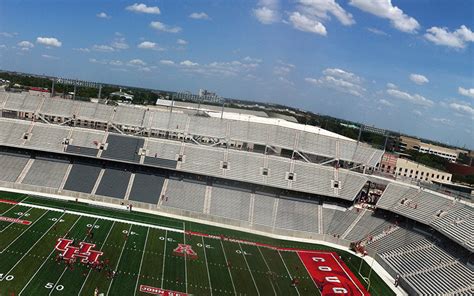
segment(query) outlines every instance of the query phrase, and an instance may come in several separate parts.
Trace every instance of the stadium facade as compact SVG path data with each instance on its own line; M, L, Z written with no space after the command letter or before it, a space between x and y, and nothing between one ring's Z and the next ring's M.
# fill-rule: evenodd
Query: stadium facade
M374 168L385 152L353 140L335 136L321 129L297 125L263 123L258 121L221 118L133 106L114 106L12 93L0 92L0 186L43 193L103 202L115 205L128 204L137 209L176 215L269 234L328 242L366 252L394 277L401 275L400 283L409 294L473 295L474 210L471 203L412 185L365 173L367 168Z

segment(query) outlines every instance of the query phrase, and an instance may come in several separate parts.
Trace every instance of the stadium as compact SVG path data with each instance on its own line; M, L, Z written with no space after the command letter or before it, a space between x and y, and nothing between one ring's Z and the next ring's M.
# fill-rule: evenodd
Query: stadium
M404 183L372 173L385 151L319 128L280 120L264 120L256 116L217 116L206 113L123 105L114 106L18 93L0 92L0 267L0 295L343 295L473 295L474 214L471 202L412 184Z

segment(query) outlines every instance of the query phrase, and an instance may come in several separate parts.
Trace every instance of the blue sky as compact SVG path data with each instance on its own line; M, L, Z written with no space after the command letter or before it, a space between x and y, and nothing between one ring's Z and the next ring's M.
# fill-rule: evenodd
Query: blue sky
M169 90L197 92L200 87L213 90L222 96L280 103L456 145L474 149L474 4L472 0L375 0L342 0L178 1L32 1L0 1L0 68L35 73Z

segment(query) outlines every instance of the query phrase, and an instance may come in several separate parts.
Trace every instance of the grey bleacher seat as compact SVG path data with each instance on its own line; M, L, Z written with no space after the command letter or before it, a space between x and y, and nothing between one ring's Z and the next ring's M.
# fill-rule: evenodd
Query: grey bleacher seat
M175 112L170 113L168 110L167 112L156 110L151 110L145 113L144 126L148 128L155 129L174 131L179 131L183 132L185 128L188 119L188 115L186 114Z
M301 131L299 134L298 146L298 150L309 153L329 157L334 157L336 149L336 143L337 139L324 135L306 132Z
M177 156L179 153L181 148L181 144L174 141L149 138L147 142L146 149L146 156L150 157L154 157L172 160L177 160Z
M74 163L69 174L65 184L64 189L68 190L81 192L86 193L91 193L99 175L101 168L98 166L87 164L78 163Z
M260 194L255 194L254 206L253 219L253 223L259 225L272 226L272 217L274 205L276 197L269 196Z
M407 229L403 228L399 228L391 232L387 232L387 235L383 236L379 239L372 242L368 243L368 246L373 249L380 253L383 253L411 243L420 240L424 238L424 236L414 231Z
M217 118L208 118L200 116L190 116L190 123L188 133L195 135L206 136L218 138L222 138L226 137L227 123L225 120Z
M184 152L185 158L181 165L181 169L187 171L199 173L216 176L222 176L223 172L221 163L224 158L224 151L221 149L218 150L214 149L210 149L206 147L201 147L194 145L186 145Z
M394 183L389 183L382 194L377 203L377 207L384 209L392 209L398 202L401 198L403 196L408 192L409 188L409 187Z
M384 217L380 217L376 216L373 212L368 210L364 214L362 217L355 225L345 238L347 240L354 241L358 241L365 238L369 235L374 235L380 233L392 223L387 221Z
M125 197L125 195L129 182L131 174L130 172L119 169L110 168L106 168L96 192L97 195L102 195L121 199Z
M330 208L328 208L323 205L322 209L323 223L323 233L327 234L329 233L329 229L335 213L337 210Z
M113 123L120 125L133 126L138 127L143 125L144 116L146 109L140 107L126 106L117 106L115 109L115 115L113 118Z
M231 219L243 221L248 221L249 219L250 196L250 192L235 190L213 186L212 191L210 207L210 215L228 218Z
M39 111L39 114L50 116L59 117L72 118L75 111L77 107L77 101L75 101L68 99L46 98Z
M108 144L106 150L103 150L102 157L105 158L128 161L133 162L139 162L140 158L139 151L143 146L144 142L143 138L127 136L112 134L111 132L108 136L107 141Z
M203 211L206 186L205 184L169 179L166 192L162 204L163 206L187 210L188 211L199 212Z
M348 200L354 200L359 193L367 182L367 178L361 174L348 171L339 169L338 172L340 182L339 197Z
M262 184L263 180L262 169L264 165L264 156L256 153L249 153L241 151L228 150L228 168L226 171L226 177L231 179L242 180Z
M446 234L450 237L456 240L471 250L474 250L474 208L467 205L458 205L458 208L454 209L433 222L432 226Z
M48 159L36 158L22 181L22 184L27 184L45 187L55 188L59 188L66 173L69 163L65 161L53 159Z
M105 132L81 128L74 128L72 132L72 134L70 138L70 144L77 146L98 149L98 147L104 138Z
M13 120L4 119L0 119L0 143L5 145L12 146L22 146L25 140L23 135L29 130L31 123L29 122Z
M278 228L301 231L317 233L318 231L318 205L313 203L308 203L300 201L291 200L291 199L280 198L279 200L275 224L275 227Z
M144 164L161 167L170 168L175 169L177 165L177 161L168 159L159 158L155 157L151 157L145 156L144 163Z
M301 162L295 162L294 171L295 175L295 180L293 183L292 188L303 191L308 192L314 192L318 194L330 196L334 196L334 190L331 185L331 182L334 178L334 168L318 165L312 164L308 164Z
M69 128L52 125L48 125L37 123L35 123L31 132L29 139L25 141L24 146L36 149L49 151L60 152L64 152L64 141L68 136L69 132Z
M96 103L84 102L77 102L78 106L76 110L76 118L83 121L85 120L95 122L101 122L105 123L109 122L113 113L113 107L111 106Z
M4 106L4 110L8 110L26 112L32 113L36 111L42 102L44 98L42 97L27 94L23 93L10 93L6 102Z
M0 152L0 180L5 181L11 182L15 182L25 166L29 160L29 156L18 155L14 154L9 154Z
M329 227L327 233L333 235L342 235L354 221L357 217L359 213L353 209L351 210L342 211L336 210L334 214L333 218L329 225Z
M130 192L129 199L135 201L148 203L156 205L160 197L163 185L165 178L161 176L151 174L139 173L135 173L134 181Z
M268 185L286 188L288 187L288 181L286 178L286 173L290 171L290 160L282 158L268 156L268 170L267 183ZM298 176L295 177L298 178Z

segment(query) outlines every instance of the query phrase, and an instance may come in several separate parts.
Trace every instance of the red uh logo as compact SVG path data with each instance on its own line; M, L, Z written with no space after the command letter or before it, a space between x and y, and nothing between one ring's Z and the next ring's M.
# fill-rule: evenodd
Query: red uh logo
M184 244L178 243L178 245L173 251L175 255L182 256L186 255L187 256L190 258L195 259L197 258L197 253L193 250L191 245Z
M91 250L97 245L93 244L84 242L80 242L78 247L71 245L74 240L69 239L59 238L54 248L62 253L62 257L66 260L70 261L76 258L81 258L81 262L86 263L93 263L97 262L99 257L104 254L101 251Z

